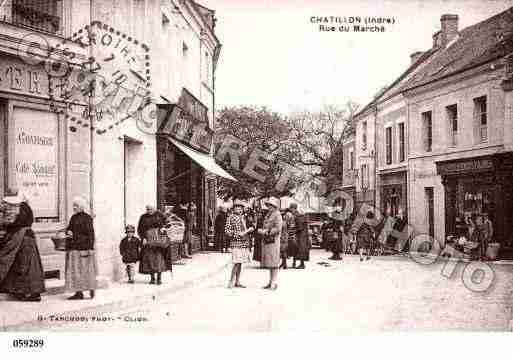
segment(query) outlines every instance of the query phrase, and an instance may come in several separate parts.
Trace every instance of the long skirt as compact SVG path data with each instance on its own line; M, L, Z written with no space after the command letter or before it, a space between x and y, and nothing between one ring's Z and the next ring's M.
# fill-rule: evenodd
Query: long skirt
M139 267L139 272L142 274L152 274L157 273L164 272L168 269L165 258L164 253L164 249L156 247L148 246L144 246L142 250L141 259Z
M78 291L93 290L97 288L97 268L95 252L94 250L74 250L66 252L65 265L65 288L69 291Z
M254 245L253 260L260 262L261 261L262 249L262 240L260 236L254 236Z
M35 239L29 236L24 236L22 243L17 252L9 251L8 244L14 244L14 240L4 246L2 253L7 256L14 256L14 259L4 280L0 285L0 292L9 293L15 295L20 295L39 294L45 292L44 273L38 248ZM4 264L1 259L0 264Z
M295 239L288 239L287 252L287 257L293 257L297 256L298 246L297 248L297 243Z
M294 258L300 260L309 261L311 244L307 233L303 233L297 236L296 235L297 241L297 252Z
M270 244L262 243L262 255L261 264L263 268L273 269L279 267L281 263L280 252L280 238L275 238L275 242Z
M236 248L232 248L232 263L235 264L243 263L247 263L251 262L251 256L249 248L240 248L234 247Z

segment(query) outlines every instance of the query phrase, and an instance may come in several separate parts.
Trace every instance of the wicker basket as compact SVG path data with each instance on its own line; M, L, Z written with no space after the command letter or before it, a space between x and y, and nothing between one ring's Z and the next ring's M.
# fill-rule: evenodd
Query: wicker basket
M167 234L167 235L172 242L178 242L183 240L184 233L185 231L185 227L183 223L181 222L170 222L164 229L164 230Z
M66 243L69 237L70 236L62 235L57 235L53 237L51 237L51 239L54 245L54 249L57 251L66 251Z

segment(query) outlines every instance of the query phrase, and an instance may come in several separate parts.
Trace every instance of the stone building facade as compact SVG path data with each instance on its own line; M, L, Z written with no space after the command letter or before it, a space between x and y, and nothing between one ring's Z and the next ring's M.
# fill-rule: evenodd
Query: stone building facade
M134 1L124 0L49 1L27 2L8 0L0 10L3 20L0 24L0 66L11 74L0 82L0 194L12 189L23 191L35 211L36 222L34 226L49 286L60 285L64 272L64 254L54 250L50 237L65 227L72 213L72 198L80 194L90 202L89 212L93 215L96 234L96 245L100 276L106 281L119 279L124 274L117 249L126 224L136 224L146 204L162 205L159 199L158 125L163 121L159 116L171 106L178 105L184 92L188 92L205 110L201 119L207 129L213 128L214 100L214 72L221 45L214 32L215 20L213 11L189 0L163 2L155 0ZM52 62L67 63L72 70L66 77L77 78L80 65L93 56L99 64L101 77L108 83L119 81L122 85L113 92L96 92L87 98L77 95L71 107L66 82L50 71ZM201 199L198 206L198 227L206 238L210 207L214 207L215 177L168 140L166 146L183 157L196 179L195 186L186 187L191 194L194 190ZM151 103L135 115L122 120L110 106L122 106L128 98L137 100L140 89L151 98ZM89 41L93 27L99 29L97 42ZM48 47L63 48L48 58ZM83 47L64 38L76 40L82 36ZM25 167L36 161L37 173ZM42 47L30 46L35 41ZM135 91L129 92L127 84Z
M511 238L513 193L511 185L512 146L511 75L511 54L513 50L513 8L464 29L458 29L458 15L442 15L440 20L441 30L433 34L433 48L412 54L412 66L358 114L357 141L363 137L362 120L375 125L376 137L376 191L375 196L376 208L383 213L395 212L399 206L406 212L409 224L415 232L428 234L443 244L448 238L463 235L466 229L465 218L486 215L494 225L494 241L501 243L501 255L506 258L512 254L513 238ZM367 120L374 111L374 122Z

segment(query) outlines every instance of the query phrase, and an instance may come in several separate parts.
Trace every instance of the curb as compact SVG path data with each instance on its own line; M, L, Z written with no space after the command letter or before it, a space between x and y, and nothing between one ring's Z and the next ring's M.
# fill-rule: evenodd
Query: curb
M56 316L75 316L84 315L84 312L102 312L126 310L155 300L157 296L172 294L189 288L224 271L228 267L231 262L227 258L226 263L210 272L188 280L175 286L158 290L154 292L133 297L128 300L118 300L113 302L88 306L81 309L52 314ZM49 329L67 324L68 322L41 322L36 319L14 324L6 325L1 328L0 332L17 331L25 331Z

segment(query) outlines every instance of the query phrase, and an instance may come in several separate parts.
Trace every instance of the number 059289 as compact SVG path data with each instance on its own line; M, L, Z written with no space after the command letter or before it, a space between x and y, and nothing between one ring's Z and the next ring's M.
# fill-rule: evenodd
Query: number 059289
M40 348L44 347L44 339L14 339L11 345L15 348Z

